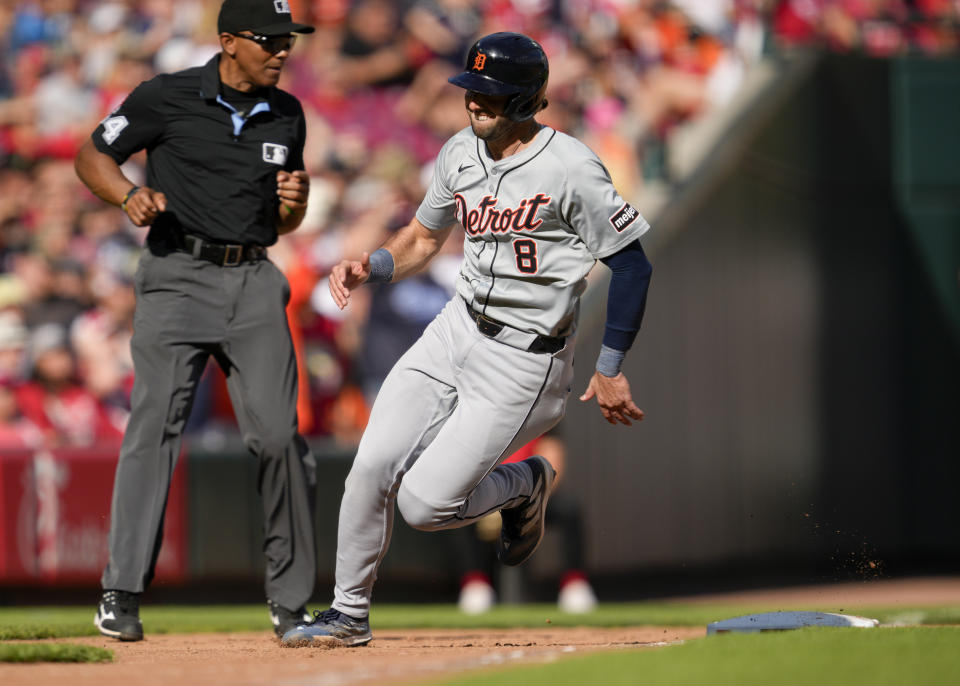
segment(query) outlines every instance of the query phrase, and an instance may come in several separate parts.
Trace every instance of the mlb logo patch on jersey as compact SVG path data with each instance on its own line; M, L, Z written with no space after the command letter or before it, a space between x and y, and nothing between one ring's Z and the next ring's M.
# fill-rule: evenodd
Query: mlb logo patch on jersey
M272 143L263 143L263 160L266 162L283 166L286 162L288 154L288 147L283 145Z
M621 232L627 227L634 222L639 215L637 210L626 202L614 215L610 217L610 222L617 232Z

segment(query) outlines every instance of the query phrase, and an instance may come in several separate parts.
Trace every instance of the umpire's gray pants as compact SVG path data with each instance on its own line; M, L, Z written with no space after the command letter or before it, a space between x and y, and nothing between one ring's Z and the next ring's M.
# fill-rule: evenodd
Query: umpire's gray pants
M223 268L179 252L153 254L149 248L144 250L134 282L137 302L131 348L135 369L131 416L124 437L114 483L108 561L101 580L103 588L142 592L152 580L162 538L164 515L171 477L180 451L181 438L199 381L211 354L225 371L228 388L245 445L259 458L259 487L265 515L266 596L292 611L308 602L316 579L316 549L314 530L316 461L297 429L297 368L285 312L290 287L282 273L268 260Z
M524 349L535 336L506 328L494 340L481 335L459 296L455 296L390 372L378 394L346 484L339 517L334 608L357 618L368 614L376 573L390 543L395 501L408 524L423 531L462 527L496 510L514 505L531 493L534 483L530 468L522 464L497 465L509 455L556 424L563 416L573 374L573 339L555 355L529 353Z

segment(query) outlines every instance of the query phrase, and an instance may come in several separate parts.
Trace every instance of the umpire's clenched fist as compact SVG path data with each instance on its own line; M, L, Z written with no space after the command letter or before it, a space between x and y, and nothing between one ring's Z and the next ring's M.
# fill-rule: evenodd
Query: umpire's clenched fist
M309 191L309 176L306 171L297 170L291 172L281 171L277 173L277 194L284 205L292 212L299 212L306 209Z
M122 206L124 210L133 223L138 226L146 226L151 224L161 212L165 212L167 203L165 194L148 187L140 187L127 197L125 202Z

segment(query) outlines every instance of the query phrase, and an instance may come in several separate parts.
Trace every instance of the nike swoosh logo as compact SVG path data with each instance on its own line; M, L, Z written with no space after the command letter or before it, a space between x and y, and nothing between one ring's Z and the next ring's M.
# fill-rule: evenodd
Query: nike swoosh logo
M458 169L458 173L462 173L464 170L472 167L476 165L470 164L467 165L461 164Z
M101 606L101 620L111 620L115 619L115 616L113 612L104 612L103 610L103 606Z

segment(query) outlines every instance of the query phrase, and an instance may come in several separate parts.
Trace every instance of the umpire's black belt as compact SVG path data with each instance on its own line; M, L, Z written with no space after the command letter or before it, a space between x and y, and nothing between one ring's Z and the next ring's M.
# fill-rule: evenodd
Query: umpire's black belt
M189 234L183 234L181 251L190 254L196 259L202 259L220 266L237 266L244 262L254 262L267 258L267 252L265 247L254 244L247 245L214 243Z
M494 338L508 325L488 317L474 310L468 303L464 301L468 314L476 323L479 332L488 338ZM550 337L542 335L537 335L526 350L530 352L553 354L563 349L565 342L565 337Z

